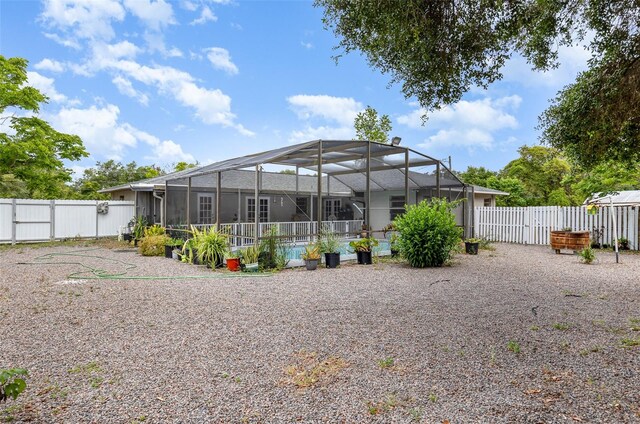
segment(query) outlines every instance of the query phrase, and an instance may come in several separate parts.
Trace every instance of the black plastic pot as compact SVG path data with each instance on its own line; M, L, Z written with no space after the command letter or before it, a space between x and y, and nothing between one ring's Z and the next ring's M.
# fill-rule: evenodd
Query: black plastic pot
M391 249L391 256L393 257L397 257L399 252L398 250Z
M316 259L308 259L305 261L306 269L311 271L316 269L318 264L318 260Z
M134 247L137 247L138 245L138 241L140 240L136 239L133 239L134 243Z
M465 250L467 254L476 255L478 254L479 243L477 243L465 242Z
M123 236L123 240L129 242L132 240L132 235L129 233L124 233Z
M165 245L165 258L167 258L171 259L172 257L172 252L175 246Z
M365 252L360 251L356 251L357 263L359 264L363 264L363 253Z
M325 264L327 268L335 268L340 265L340 253L325 253Z
M358 263L365 265L369 265L372 264L372 252L370 251L365 251L361 252L357 252L361 254L361 259L363 261Z

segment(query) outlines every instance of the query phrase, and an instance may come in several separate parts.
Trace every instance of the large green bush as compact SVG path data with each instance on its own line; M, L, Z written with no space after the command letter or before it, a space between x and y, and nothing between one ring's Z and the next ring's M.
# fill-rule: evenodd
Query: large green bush
M457 227L452 209L456 207L458 202L450 203L443 199L434 199L430 201L425 200L416 205L410 205L405 213L397 217L394 221L395 227L400 236L398 244L403 255L413 267L435 267L444 265L451 257L453 252L460 243L462 233L462 229Z

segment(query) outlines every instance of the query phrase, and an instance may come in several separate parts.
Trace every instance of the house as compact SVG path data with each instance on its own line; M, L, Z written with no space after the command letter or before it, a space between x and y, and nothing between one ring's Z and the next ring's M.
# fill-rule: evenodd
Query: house
M615 206L640 206L640 190L627 190L625 191L613 191L609 193L606 192L602 193L593 193L590 197L585 200L584 204L594 204L606 206L610 205Z
M457 223L472 235L473 206L495 205L495 196L507 194L496 190L465 185L438 160L408 148L356 140L315 140L255 154L223 161L132 183L105 189L100 192L110 193L113 199L135 200L137 216L146 216L148 221L168 226L239 224L255 226L254 235L262 224L311 222L316 223L316 232L321 222L353 221L366 224L371 231L379 232L404 210L404 204L412 204L434 197L443 197L451 200L468 199L456 209ZM290 169L290 173L264 171L266 165L275 165Z

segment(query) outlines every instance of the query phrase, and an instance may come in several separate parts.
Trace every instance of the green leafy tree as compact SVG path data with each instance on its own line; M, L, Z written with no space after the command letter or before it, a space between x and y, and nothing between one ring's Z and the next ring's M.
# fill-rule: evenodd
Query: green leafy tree
M501 78L501 69L514 52L523 55L535 70L547 70L558 65L558 48L582 42L589 33L590 69L579 77L577 83L563 92L542 119L545 140L555 147L567 149L567 153L588 165L613 157L623 160L638 160L640 153L639 129L640 65L640 2L624 0L597 0L569 1L559 0L507 2L502 1L480 2L473 0L448 1L404 0L401 5L392 1L346 0L316 0L315 5L324 8L323 22L340 40L337 48L346 53L361 51L371 66L391 76L391 83L399 83L406 98L414 98L429 111L457 101L473 86L486 88L489 84Z
M637 163L640 159L640 56L639 54L631 65L601 64L579 75L575 83L562 90L555 99L550 107L541 115L539 127L543 130L542 140L551 145L564 151L583 167L590 167L613 160L630 164Z
M486 187L509 193L507 196L496 196L496 206L501 206L518 207L527 206L527 195L525 186L519 179L515 178L493 176L488 179Z
M580 204L594 193L629 190L636 190L640 189L640 164L630 165L623 163L610 161L596 166L587 170L576 169L566 178L566 182L570 184L572 192L574 195L574 203Z
M488 182L490 178L495 177L497 173L489 170L481 166L481 167L468 166L466 171L459 173L458 175L464 183L488 187Z
M153 165L149 166L138 166L135 161L129 163L125 165L113 160L109 160L105 162L97 162L95 167L84 170L82 177L75 181L74 186L81 198L97 199L109 197L97 192L102 189L140 180L156 177L162 174L161 169Z
M383 115L379 117L377 111L368 105L365 110L357 114L354 121L354 126L356 133L356 139L361 140L367 140L385 144L390 140L388 135L392 129L391 121L388 115Z
M79 136L61 133L55 130L46 122L37 116L41 104L47 102L48 98L34 88L27 85L27 60L20 58L6 58L0 55L0 121L9 122L10 133L0 132L0 188L3 196L15 197L48 198L64 197L70 192L65 184L71 180L71 171L64 166L64 160L75 161L88 155Z
M526 196L528 205L544 205L551 204L549 200L549 196L551 192L558 188L569 189L561 184L570 171L570 165L557 149L543 146L528 146L524 145L519 148L520 157L512 161L504 167L500 174L501 177L515 178L523 184L526 190ZM555 198L559 198L556 192Z
M183 161L182 161L175 163L173 171L176 172L182 171L188 169L194 168L194 167L198 166L198 163L190 163Z

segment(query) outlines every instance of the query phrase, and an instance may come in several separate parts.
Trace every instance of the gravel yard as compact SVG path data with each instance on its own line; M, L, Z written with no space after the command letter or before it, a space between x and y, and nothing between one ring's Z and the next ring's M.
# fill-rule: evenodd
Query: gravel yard
M573 255L555 255L549 247L498 244L495 251L481 251L478 256L457 255L451 266L434 269L415 269L389 261L370 266L344 264L340 269L288 270L267 278L248 277L181 280L67 280L69 273L82 270L79 266L60 264L66 257L53 257L58 265L16 265L44 254L78 251L81 247L66 246L0 250L0 368L18 366L29 369L28 389L19 399L0 406L0 419L42 422L321 422L534 422L640 422L640 345L640 300L640 255L625 254L617 265L613 253L599 253L595 265L582 265ZM153 276L210 275L212 271L162 258L143 258L130 249L101 249L85 253L137 264L127 275ZM114 272L124 270L124 264L83 257L85 263Z

